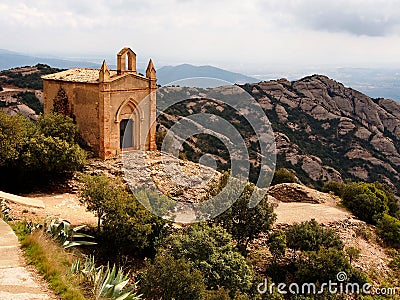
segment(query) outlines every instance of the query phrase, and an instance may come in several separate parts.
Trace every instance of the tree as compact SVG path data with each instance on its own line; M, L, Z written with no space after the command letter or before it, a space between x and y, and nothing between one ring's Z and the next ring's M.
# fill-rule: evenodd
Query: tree
M154 255L156 244L166 231L165 225L165 221L149 212L133 195L128 192L126 187L119 182L111 180L104 175L84 175L82 178L83 186L79 193L80 197L80 201L86 205L88 210L94 212L98 218L98 229L97 234L108 247L103 247L105 252L109 251L115 255L122 254L137 254Z
M25 143L25 138L28 134L28 130L27 121L21 116L11 116L7 115L5 111L0 111L0 167L3 167L7 165L13 165L14 163L19 157Z
M359 218L369 223L374 224L381 218L384 213L388 212L388 200L385 192L377 188L374 183L368 183L359 182L347 184L344 189L342 199L344 205L348 208Z
M44 135L39 133L27 139L21 158L24 166L28 172L46 177L58 174L80 170L84 165L86 161L86 153L76 144L71 144L57 137L47 137Z
M117 184L105 175L91 175L83 174L80 178L82 185L78 193L80 202L85 205L88 211L94 212L98 219L97 228L98 232L100 230L101 220L105 214L108 202L119 197L120 189Z
M303 251L318 251L321 247L328 248L335 248L341 250L343 247L343 243L338 235L331 229L325 229L322 227L313 219L313 220L300 223L301 224L296 223L288 228L286 231L287 247L292 249L296 251L298 250Z
M252 194L257 192L255 185L251 183L247 183L243 191L235 202L224 212L213 220L215 223L225 228L241 246L243 250L243 254L245 254L248 244L256 238L262 233L267 233L272 227L273 223L276 219L276 216L273 211L273 206L268 201L267 195L254 207L250 208L249 205ZM225 173L221 181L219 189L222 189L229 177L228 173ZM226 199L228 200L223 202L230 202L236 199ZM233 189L238 188L234 183L232 186Z
M204 299L203 297L206 289L203 277L201 272L191 266L190 262L183 258L177 259L167 254L162 255L160 254L155 257L154 263L150 264L145 272L141 274L139 283L140 285L140 292L143 293L146 299L176 299L189 300Z
M231 235L222 228L214 225L210 226L203 224L192 225L185 229L180 233L171 235L164 243L169 246L164 250L176 259L184 258L190 262L192 266L202 272L206 285L210 289L216 290L219 287L223 287L229 290L232 296L238 290L242 292L249 292L252 286L254 273L251 267L247 263L244 257L234 249Z
M292 172L284 168L279 168L281 169L276 170L273 177L271 184L272 185L274 185L282 183L296 183L297 181L296 175Z
M56 96L53 101L53 111L57 113L61 114L65 116L71 116L71 110L68 97L66 92L64 88L62 87L60 87L58 91Z
M400 207L399 198L395 196L395 195L392 189L386 184L385 184L378 182L373 183L376 187L384 192L388 200L388 214L395 218L400 219Z

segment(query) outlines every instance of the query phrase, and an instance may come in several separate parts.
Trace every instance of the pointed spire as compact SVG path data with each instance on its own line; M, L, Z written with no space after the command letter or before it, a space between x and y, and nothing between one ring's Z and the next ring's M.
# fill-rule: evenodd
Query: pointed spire
M156 80L156 71L153 63L151 59L150 60L147 67L146 72L146 77L152 80Z
M109 81L110 77L110 72L105 60L104 60L102 65L100 69L99 76L99 80L100 82Z

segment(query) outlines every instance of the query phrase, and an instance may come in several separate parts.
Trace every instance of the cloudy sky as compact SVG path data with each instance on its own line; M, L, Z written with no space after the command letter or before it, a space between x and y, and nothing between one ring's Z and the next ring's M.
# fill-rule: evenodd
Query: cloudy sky
M274 65L295 65L314 66L318 65L345 66L400 66L400 0L219 0L99 0L95 1L75 0L19 0L0 0L0 17L1 33L0 48L26 53L70 57L106 57L112 60L117 51L124 46L130 46L138 55L139 61L147 61L151 56L157 65L188 63L201 65L210 64L235 70L256 70L258 64L262 67Z

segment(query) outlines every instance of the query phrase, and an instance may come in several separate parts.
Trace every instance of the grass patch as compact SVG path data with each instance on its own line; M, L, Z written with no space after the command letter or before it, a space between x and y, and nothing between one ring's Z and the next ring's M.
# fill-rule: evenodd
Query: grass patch
M39 271L49 283L50 286L57 295L66 300L85 300L91 298L85 296L85 292L79 287L79 278L70 274L70 267L74 257L73 253L68 253L52 240L46 237L42 231L37 230L30 233L26 226L22 223L10 224L21 242L21 246L25 253L27 258L27 263L35 265Z

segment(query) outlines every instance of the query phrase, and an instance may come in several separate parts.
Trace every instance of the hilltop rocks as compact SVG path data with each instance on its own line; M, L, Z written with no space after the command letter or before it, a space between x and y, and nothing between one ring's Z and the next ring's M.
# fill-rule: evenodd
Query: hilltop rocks
M320 192L318 191L296 183L284 183L278 184L273 186L268 189L268 194L277 200L283 202L294 202L317 203L323 203L332 200L333 196L329 194Z

